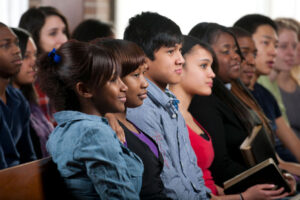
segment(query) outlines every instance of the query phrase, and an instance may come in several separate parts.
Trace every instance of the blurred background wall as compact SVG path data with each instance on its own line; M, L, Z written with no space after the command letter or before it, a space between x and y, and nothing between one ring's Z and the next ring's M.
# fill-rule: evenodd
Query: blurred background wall
M180 26L183 33L187 34L190 29L197 23L206 21L211 22L216 22L226 26L231 26L237 19L246 14L253 13L258 13L266 15L272 18L281 17L292 17L300 21L300 0L210 0L0 0L0 21L12 26L17 26L21 15L25 11L30 7L35 6L48 5L56 7L67 17L71 31L82 19L94 18L102 20L100 21L111 23L115 27L116 37L122 38L123 31L127 24L129 18L143 11L150 11L157 12L170 18Z

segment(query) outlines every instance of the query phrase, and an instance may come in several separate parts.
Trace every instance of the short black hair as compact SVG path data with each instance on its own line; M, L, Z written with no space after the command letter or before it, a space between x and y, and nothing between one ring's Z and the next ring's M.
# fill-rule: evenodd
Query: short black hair
M276 23L270 18L266 16L259 14L249 14L242 17L234 23L233 27L239 27L244 29L252 34L254 34L259 26L263 25L267 25L271 26L277 33L278 29Z
M230 27L230 30L234 33L237 38L244 37L250 37L250 38L252 37L251 33L242 28L238 27Z
M112 30L112 25L99 21L101 20L93 19L88 19L83 21L74 29L74 30L71 37L73 39L75 39L79 41L88 42L94 39L98 38L109 37L113 37L114 35L113 31Z
M174 22L168 18L157 13L149 12L143 12L129 19L129 24L125 30L124 35L124 39L127 40L132 41L139 45L144 51L148 58L154 61L154 52L160 48L164 46L169 47L182 43L182 34L180 29L178 25Z

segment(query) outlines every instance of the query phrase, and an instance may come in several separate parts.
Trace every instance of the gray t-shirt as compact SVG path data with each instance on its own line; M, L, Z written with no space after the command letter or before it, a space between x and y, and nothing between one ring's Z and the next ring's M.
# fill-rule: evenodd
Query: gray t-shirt
M291 127L295 132L300 139L300 88L298 85L296 89L293 93L285 92L284 90L280 89L280 92L282 96L283 102L286 108L286 111Z

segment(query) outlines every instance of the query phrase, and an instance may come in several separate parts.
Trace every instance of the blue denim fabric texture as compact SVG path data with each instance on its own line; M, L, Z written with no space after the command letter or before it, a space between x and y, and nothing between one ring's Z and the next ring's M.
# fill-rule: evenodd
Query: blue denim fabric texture
M204 185L204 181L201 169L197 165L196 157L190 143L188 131L183 117L173 104L174 100L178 101L175 96L170 91L166 89L168 95L158 88L155 84L148 80L149 84L148 91L148 97L144 102L142 106L132 109L127 109L127 118L135 124L140 129L145 132L156 141L164 158L164 166L161 176L165 189L164 191L167 196L173 199L208 199L207 194L212 192ZM171 93L172 98L168 97Z
M115 133L108 124L107 119L94 115L90 115L75 111L63 111L53 114L58 124L51 134L47 143L47 148L52 157L53 161L57 164L58 169L72 195L80 199L139 199L139 193L141 188L142 182L143 164L139 157L124 146L118 139Z

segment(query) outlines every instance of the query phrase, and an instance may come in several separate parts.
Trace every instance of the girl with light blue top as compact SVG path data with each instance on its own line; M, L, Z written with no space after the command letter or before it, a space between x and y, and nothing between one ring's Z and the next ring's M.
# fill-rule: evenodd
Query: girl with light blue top
M57 166L62 177L72 196L78 199L139 199L139 193L141 188L143 168L142 161L119 141L115 133L109 126L107 121L103 116L107 113L124 112L125 106L127 86L121 80L119 76L120 72L120 66L112 55L110 55L104 47L98 47L92 44L85 43L74 41L70 41L63 44L55 53L55 49L51 52L42 56L38 63L38 75L40 79L41 88L45 91L50 98L58 112L54 116L58 124L50 136L47 144L47 148Z

